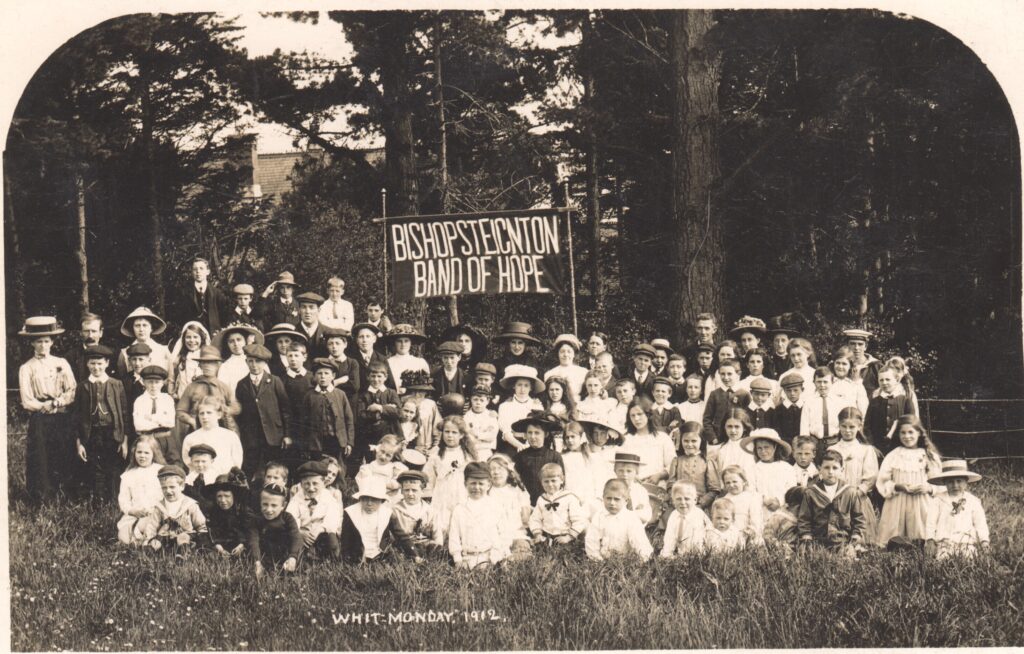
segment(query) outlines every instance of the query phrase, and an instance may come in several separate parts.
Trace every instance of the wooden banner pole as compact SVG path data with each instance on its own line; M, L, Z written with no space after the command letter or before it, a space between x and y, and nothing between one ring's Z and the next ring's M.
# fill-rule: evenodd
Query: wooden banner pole
M570 279L570 290L573 333L578 335L578 326L574 254L574 244L571 220L571 215L569 185L568 177L563 181L564 187L565 213L567 225L568 248Z
M387 192L387 188L381 188L381 219L383 239L382 244L383 244L384 264L383 285L384 289L383 298L383 307L385 312L389 311L388 298L388 258L387 235L387 226L386 221L382 220L386 217Z

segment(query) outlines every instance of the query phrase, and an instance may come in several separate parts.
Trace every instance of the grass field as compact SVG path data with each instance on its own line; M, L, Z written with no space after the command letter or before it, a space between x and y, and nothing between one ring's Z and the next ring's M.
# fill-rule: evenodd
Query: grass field
M354 567L317 563L295 576L254 580L247 566L203 556L178 563L150 552L128 551L114 544L115 508L96 512L62 502L36 510L23 503L23 436L9 438L11 637L14 650L328 650L420 650L725 648L780 647L1005 646L1024 644L1024 542L1024 465L1003 463L978 467L987 477L972 488L985 502L993 534L993 556L969 562L934 562L910 553L871 553L852 563L815 552L788 560L764 550L641 564L636 561L588 562L581 557L544 553L530 561L486 572L460 572L441 562Z

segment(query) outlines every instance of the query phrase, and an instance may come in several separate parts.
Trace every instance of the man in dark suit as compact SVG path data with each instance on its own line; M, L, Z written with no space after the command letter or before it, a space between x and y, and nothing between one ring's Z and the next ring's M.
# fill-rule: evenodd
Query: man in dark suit
M287 322L297 326L299 319L299 309L297 301L293 296L296 285L294 277L291 272L285 271L280 273L277 280L268 285L261 295L262 301L259 307L259 316L265 325L275 325Z
M327 353L324 326L319 323L319 307L325 299L315 292L305 292L296 297L296 301L298 305L299 321L296 327L299 332L307 338L307 360L314 360L318 358L327 358Z
M290 401L282 381L265 370L264 365L272 356L267 347L254 343L244 347L245 359L251 373L238 382L235 389L235 395L241 408L237 418L243 450L243 470L249 479L264 463L281 459L282 445L286 447L292 443L285 429L290 423Z
M636 397L645 397L649 400L653 399L653 386L655 375L651 369L656 352L654 347L646 343L639 343L632 349L633 361L627 368L625 377L634 381L636 388Z
M105 346L94 345L89 347L85 353L89 375L77 386L75 404L78 427L77 451L80 459L89 468L85 480L95 499L110 501L117 497L119 480L128 452L125 424L127 413L127 402L123 386L119 380L111 378L105 371L113 357L113 352Z
M211 334L219 330L227 321L225 317L229 310L229 301L222 291L209 280L209 264L207 260L198 257L193 260L191 269L192 283L180 292L176 304L175 319L180 326L193 320L204 325Z
M101 344L103 329L102 317L93 313L84 313L81 319L81 345L72 347L64 356L71 366L76 382L80 382L89 376L85 354L89 347ZM118 348L110 347L114 355L107 368L106 372L109 376L117 378L116 362L120 353Z
M698 353L700 346L713 346L715 341L715 336L717 332L717 323L713 315L709 313L701 313L697 315L694 327L696 339L688 346L682 349L682 353L687 362L687 368L691 370L696 370Z

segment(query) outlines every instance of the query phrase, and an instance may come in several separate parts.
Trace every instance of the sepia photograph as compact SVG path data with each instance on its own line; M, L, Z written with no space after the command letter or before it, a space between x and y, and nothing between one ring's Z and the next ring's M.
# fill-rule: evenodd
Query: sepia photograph
M1024 57L1007 33L1021 37L1021 6L998 1L979 13L957 8L972 37L908 9L536 6L494 8L245 6L70 13L48 24L9 5L4 126L3 161L7 599L11 651L447 651L1024 647L1024 353L1020 139L1012 103Z

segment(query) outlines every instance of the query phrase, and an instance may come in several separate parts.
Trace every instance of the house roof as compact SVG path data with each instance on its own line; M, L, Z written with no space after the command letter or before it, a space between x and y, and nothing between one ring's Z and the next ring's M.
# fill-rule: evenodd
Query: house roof
M280 153L262 153L257 155L257 164L254 176L254 182L259 185L263 196L279 196L292 190L291 174L296 164L307 157L323 157L323 151L295 151Z

